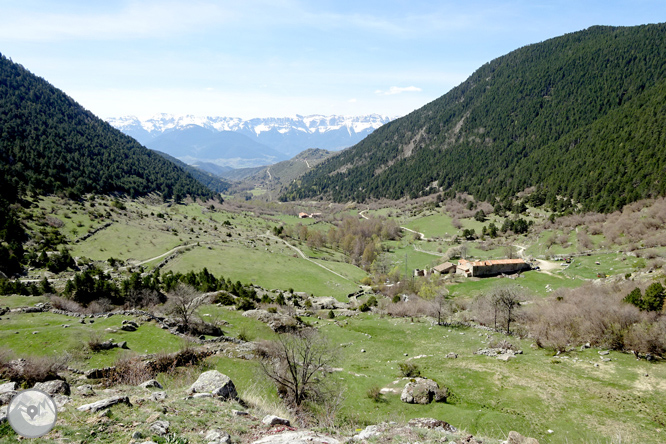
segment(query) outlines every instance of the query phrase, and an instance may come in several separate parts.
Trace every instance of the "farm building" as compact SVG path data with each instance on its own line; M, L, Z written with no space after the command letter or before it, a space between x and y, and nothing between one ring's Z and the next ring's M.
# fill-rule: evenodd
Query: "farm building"
M434 267L433 269L433 273L446 274L451 273L455 273L456 271L456 265L455 265L450 262L446 262L441 264Z
M529 265L522 259L504 259L496 260L476 261L472 262L462 259L458 262L457 273L462 274L468 277L483 277L515 273L532 269Z

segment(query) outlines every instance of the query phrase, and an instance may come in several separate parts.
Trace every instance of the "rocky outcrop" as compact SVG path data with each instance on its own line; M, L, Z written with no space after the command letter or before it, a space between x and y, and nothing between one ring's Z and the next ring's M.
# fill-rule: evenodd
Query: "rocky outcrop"
M71 393L70 385L66 381L58 380L51 380L53 381L42 382L36 383L33 388L44 392L50 395L60 394L62 395L69 396Z
M288 315L277 313L270 313L265 310L258 309L256 310L249 310L243 313L243 316L252 318L258 320L267 324L274 332L279 333L291 332L297 329L301 326L301 322Z
M428 404L434 401L437 402L446 402L448 391L446 388L440 388L436 382L426 378L417 378L407 383L401 395L401 401L413 404Z
M289 420L284 418L279 417L274 415L267 415L262 419L262 423L269 426L280 425L289 426L291 425Z

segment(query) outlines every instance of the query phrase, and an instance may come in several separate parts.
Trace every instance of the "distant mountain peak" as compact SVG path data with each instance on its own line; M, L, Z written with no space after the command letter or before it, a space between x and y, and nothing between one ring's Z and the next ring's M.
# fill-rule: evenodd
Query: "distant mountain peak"
M183 130L193 125L217 132L229 131L239 133L288 156L293 156L308 148L320 148L330 150L339 150L354 145L376 129L396 118L377 114L350 116L316 114L303 116L278 117L243 119L236 117L180 115L161 113L148 117L126 116L106 119L112 126L133 137L148 147L151 141L166 133Z

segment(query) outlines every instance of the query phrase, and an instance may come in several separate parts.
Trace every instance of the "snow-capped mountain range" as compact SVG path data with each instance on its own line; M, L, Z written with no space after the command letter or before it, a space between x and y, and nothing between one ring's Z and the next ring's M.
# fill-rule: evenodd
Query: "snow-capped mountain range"
M276 118L258 118L246 120L232 117L202 117L189 115L181 116L169 114L158 114L144 119L132 116L106 119L111 125L150 148L151 141L170 133L181 131L195 126L218 132L234 132L242 134L289 157L293 156L308 148L320 148L330 150L337 150L354 145L380 126L394 119L389 117L376 114L350 117L346 116L331 116L317 115Z

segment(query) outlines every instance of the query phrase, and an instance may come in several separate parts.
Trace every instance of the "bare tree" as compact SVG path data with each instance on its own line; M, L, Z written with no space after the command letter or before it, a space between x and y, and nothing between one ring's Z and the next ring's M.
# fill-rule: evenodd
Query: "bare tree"
M192 287L180 283L167 297L167 313L175 317L179 323L186 332L190 331L191 326L198 317L196 313L199 307L205 303L207 299Z
M497 287L491 295L491 300L494 311L494 316L495 328L497 329L498 316L500 316L506 325L506 333L510 335L510 325L515 319L515 313L520 305L520 296L518 290L513 287Z
M325 370L333 363L336 353L325 338L313 329L306 329L296 333L278 335L277 340L264 344L263 350L263 358L260 362L264 374L276 384L278 391L284 393L294 405L299 406L307 399L316 399L324 394L321 389L323 386L322 381L326 374Z
M437 317L437 325L442 325L442 318L449 316L451 312L451 308L450 303L443 294L438 294L430 301L432 313L433 317Z

